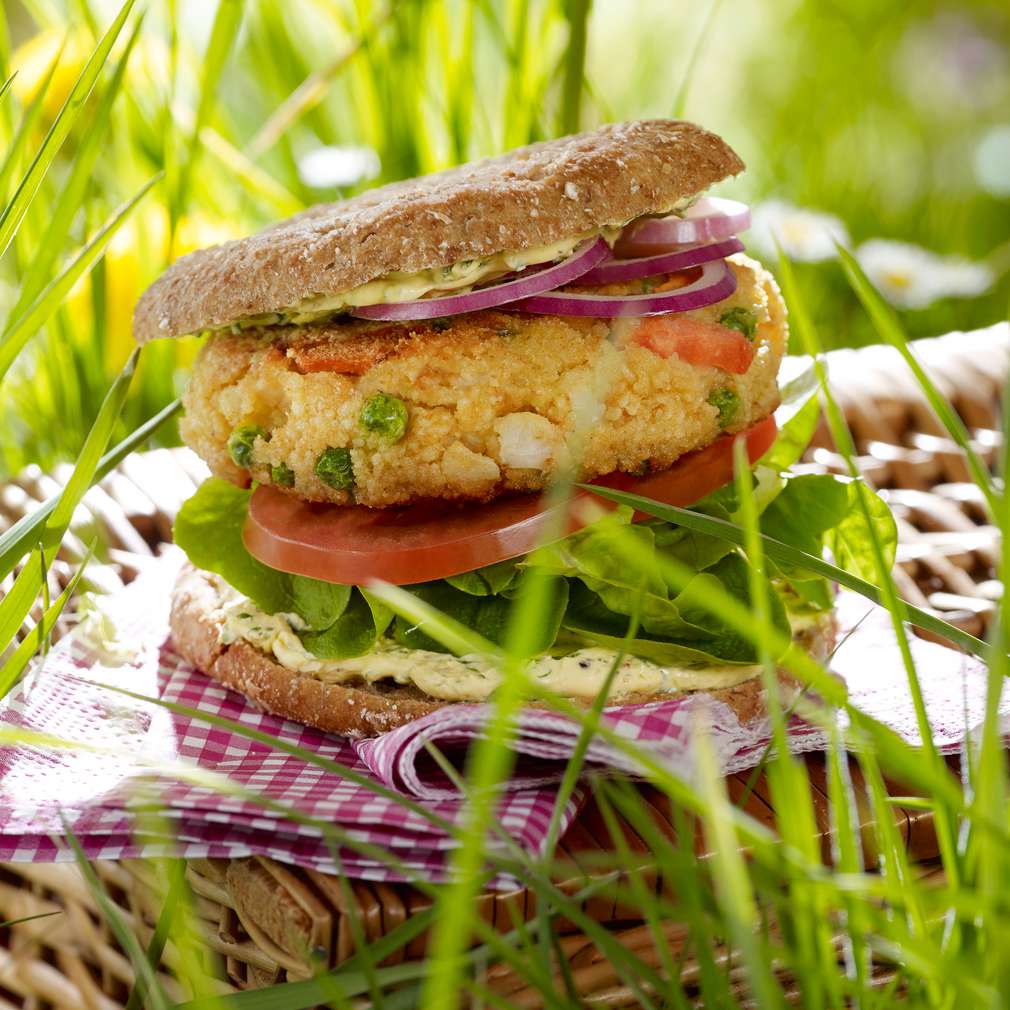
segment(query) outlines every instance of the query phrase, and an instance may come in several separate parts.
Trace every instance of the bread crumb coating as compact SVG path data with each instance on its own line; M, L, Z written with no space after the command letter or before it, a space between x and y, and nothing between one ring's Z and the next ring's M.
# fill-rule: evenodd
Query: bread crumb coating
M744 375L661 355L634 339L639 319L606 320L487 311L421 323L390 324L343 320L301 327L274 327L211 335L198 356L186 396L181 435L217 475L239 482L271 483L305 500L384 507L429 498L485 501L505 492L540 490L571 466L586 480L614 471L641 473L663 470L685 453L711 443L722 431L741 431L769 414L778 403L777 372L788 340L784 306L772 276L757 263L739 254L729 260L739 283L731 298L682 316L716 324L732 309L746 309L755 318L754 358ZM734 410L724 409L735 394Z

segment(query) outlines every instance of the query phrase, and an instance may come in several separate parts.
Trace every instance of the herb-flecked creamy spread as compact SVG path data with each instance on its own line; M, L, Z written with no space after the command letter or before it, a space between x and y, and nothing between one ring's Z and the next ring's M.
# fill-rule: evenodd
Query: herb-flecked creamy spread
M305 324L328 317L345 309L379 304L415 301L430 295L440 295L467 290L479 284L528 267L560 261L571 255L577 245L599 234L612 245L621 231L620 225L561 240L551 244L518 251L504 251L485 257L463 260L452 264L411 273L399 271L388 274L343 292L311 296L282 311L246 318L235 324L236 328L284 323ZM684 212L697 198L693 196L680 201L658 215Z
M332 684L372 683L383 680L413 685L431 697L447 701L485 701L502 682L502 673L491 660L477 655L459 657L437 652L406 648L383 638L369 654L331 661L316 657L305 648L297 634L303 623L295 614L266 614L248 599L218 583L221 596L217 615L222 645L244 641L270 656L287 669ZM714 665L698 668L664 666L629 655L622 660L611 685L609 698L731 688L760 675L760 665ZM588 647L563 656L544 655L532 661L528 672L545 688L567 698L592 701L600 691L616 656L607 648ZM813 617L793 620L795 630L814 621Z

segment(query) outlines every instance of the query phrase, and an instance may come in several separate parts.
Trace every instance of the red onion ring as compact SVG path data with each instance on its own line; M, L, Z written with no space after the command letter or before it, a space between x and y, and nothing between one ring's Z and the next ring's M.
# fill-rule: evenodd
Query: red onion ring
M541 269L525 270L513 279L497 285L448 296L397 303L385 303L352 308L351 315L359 318L388 321L428 319L466 313L499 306L568 284L576 280L606 257L610 251L604 238L598 237L584 242L565 260Z
M746 204L722 198L707 197L700 200L688 209L684 217L673 215L657 218L649 218L630 223L624 230L618 242L618 247L625 244L640 248L652 246L658 252L661 248L686 243L702 243L727 239L750 226L750 211Z
M744 250L744 245L739 239L731 238L720 242L689 246L678 250L651 256L624 259L611 256L579 278L579 284L608 284L673 272L715 261Z
M689 286L674 291L624 296L614 296L557 292L544 293L509 304L508 309L531 313L608 318L627 316L645 316L693 310L726 299L737 289L736 276L725 260L704 264L700 278Z

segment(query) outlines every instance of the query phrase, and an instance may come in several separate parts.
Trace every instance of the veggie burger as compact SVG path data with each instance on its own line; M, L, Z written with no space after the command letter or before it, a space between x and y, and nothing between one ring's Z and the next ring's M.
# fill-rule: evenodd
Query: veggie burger
M543 564L555 579L531 673L545 688L582 703L598 695L626 638L627 650L610 682L610 703L640 703L705 690L750 719L764 708L755 649L702 607L700 590L714 583L747 602L750 577L744 557L729 544L611 505L581 489L562 505L549 498L551 483L569 477L732 518L733 442L742 439L751 462L774 455L777 372L787 339L784 305L771 275L743 253L737 233L749 223L745 205L703 196L708 187L742 170L744 164L722 139L688 122L653 120L616 124L318 206L250 237L190 254L177 262L141 297L133 320L138 341L210 331L193 367L180 433L213 472L178 515L174 537L189 559L175 590L171 625L177 649L202 670L270 712L350 736L375 735L447 705L488 700L503 676L490 657L451 654L419 623L394 614L369 588L380 581L396 585L498 644L527 569ZM813 653L825 654L832 635L830 588L775 570L768 581L774 619ZM794 482L763 463L753 473L764 522L795 526ZM631 532L638 550L666 556L698 573L685 584L668 585L661 564L637 568L613 548L615 535Z

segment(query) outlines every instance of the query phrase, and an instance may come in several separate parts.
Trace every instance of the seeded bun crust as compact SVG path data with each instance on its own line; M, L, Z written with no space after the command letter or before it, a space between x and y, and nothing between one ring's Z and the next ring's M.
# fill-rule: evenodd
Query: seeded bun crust
M219 641L218 592L210 575L187 564L182 570L174 590L170 624L174 645L181 656L211 678L248 698L256 707L274 715L352 738L376 736L416 720L442 707L465 703L437 700L412 686L386 682L348 686L333 684L290 670L250 644L240 641L225 646ZM705 691L707 695L731 708L743 724L753 721L766 713L761 677L755 677L731 688ZM799 632L796 640L817 659L823 661L833 647L835 631L832 619ZM619 704L642 704L671 699L672 694L621 697ZM786 701L795 696L799 685L782 670L778 671Z
M178 260L144 293L135 309L133 327L138 342L224 327L244 318L285 310L309 296L340 293L397 270L411 273L505 251L518 251L550 244L661 211L744 169L742 161L721 138L691 123L672 120L644 120L605 126L595 131L531 145L496 158L371 190L343 202L318 205L250 237L195 252Z

